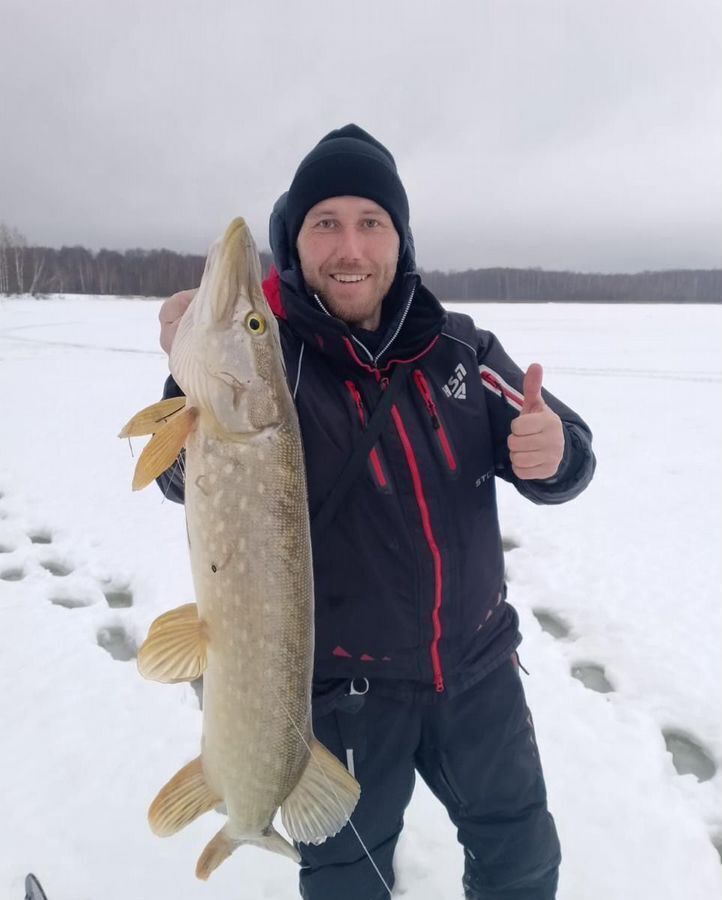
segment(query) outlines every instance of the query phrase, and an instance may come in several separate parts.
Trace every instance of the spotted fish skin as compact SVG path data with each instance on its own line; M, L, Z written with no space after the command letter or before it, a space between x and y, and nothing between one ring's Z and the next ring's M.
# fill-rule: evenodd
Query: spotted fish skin
M341 763L312 736L311 689L313 658L313 588L311 546L303 450L296 411L286 380L277 323L264 298L258 253L246 224L236 218L209 255L201 285L178 328L170 356L170 370L187 398L184 410L173 415L163 427L185 447L185 508L196 605L187 605L156 620L138 656L143 675L163 681L191 680L204 673L202 752L163 787L148 811L151 826L158 835L169 836L212 808L225 808L228 821L202 852L195 874L204 879L241 844L250 842L299 861L298 850L275 830L272 823L279 807L288 836L296 842L319 843L345 826L358 800L360 788ZM161 431L154 438L169 452Z
M313 653L313 607L310 544L302 451L296 422L285 422L272 433L241 444L221 440L203 430L202 423L186 444L186 509L192 568L199 615L208 628L208 661L204 679L203 767L210 787L222 797L236 830L260 834L299 778L308 760L308 750L300 736L289 723L289 715L307 743L311 743L310 694Z

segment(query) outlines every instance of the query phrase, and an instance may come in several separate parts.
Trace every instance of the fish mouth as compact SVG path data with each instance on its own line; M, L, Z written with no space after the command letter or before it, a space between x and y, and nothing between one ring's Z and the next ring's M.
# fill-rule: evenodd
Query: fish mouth
M236 217L228 226L220 242L215 277L217 288L214 294L212 306L213 317L216 323L229 322L239 296L253 297L255 285L261 285L262 275L256 245L245 220L241 217Z

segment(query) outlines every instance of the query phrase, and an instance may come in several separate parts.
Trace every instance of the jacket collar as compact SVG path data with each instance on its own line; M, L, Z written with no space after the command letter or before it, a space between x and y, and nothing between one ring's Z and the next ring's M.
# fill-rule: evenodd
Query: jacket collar
M420 275L412 271L401 277L395 286L397 295L394 311L381 322L381 338L375 348L367 347L347 324L331 314L317 295L309 293L297 268L292 267L279 274L273 267L263 286L270 306L277 317L284 319L300 339L345 368L349 367L383 371L396 362L409 362L427 352L436 341L446 318L446 313L437 299L421 283Z

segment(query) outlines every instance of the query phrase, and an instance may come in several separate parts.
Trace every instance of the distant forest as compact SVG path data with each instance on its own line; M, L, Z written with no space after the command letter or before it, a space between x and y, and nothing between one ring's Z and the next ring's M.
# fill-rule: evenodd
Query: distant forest
M123 252L103 249L95 253L81 246L54 248L30 246L17 230L0 225L0 294L32 294L38 296L55 293L165 297L179 290L198 286L203 272L206 257L163 250L134 249ZM448 301L543 302L629 302L722 303L722 269L649 271L633 274L606 274L507 268L483 268L455 272L427 271L420 269L424 282L440 299ZM261 252L261 262L266 273L271 265L271 254Z

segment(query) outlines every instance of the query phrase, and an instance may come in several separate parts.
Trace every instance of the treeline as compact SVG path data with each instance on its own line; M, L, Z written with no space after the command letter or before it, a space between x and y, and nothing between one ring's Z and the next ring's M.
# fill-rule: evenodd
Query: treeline
M0 294L34 294L67 293L125 295L163 297L182 289L199 285L206 257L163 250L132 249L121 252L103 249L95 253L81 246L54 248L29 246L20 232L0 225ZM458 272L422 271L426 285L442 299L459 301L536 302L669 302L722 303L722 270L676 270L622 274L601 274L531 269L491 268ZM266 273L271 263L271 254L261 252L261 262Z
M633 274L605 274L529 269L492 268L449 273L434 271L424 273L424 283L438 296L448 300L469 301L473 300L507 302L657 302L722 303L722 270L675 270L649 271Z

